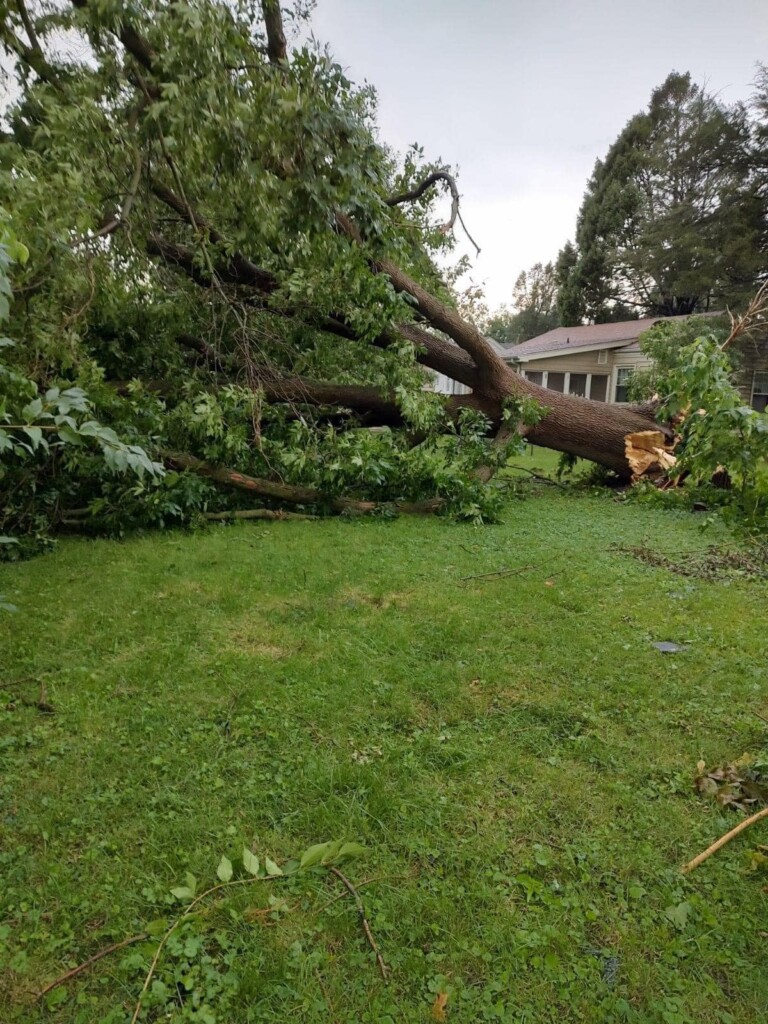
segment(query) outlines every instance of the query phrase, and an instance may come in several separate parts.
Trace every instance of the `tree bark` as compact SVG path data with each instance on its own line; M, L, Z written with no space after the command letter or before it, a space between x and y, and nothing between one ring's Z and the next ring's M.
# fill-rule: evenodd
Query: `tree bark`
M275 501L303 505L326 505L338 513L372 513L391 504L397 511L410 514L430 514L438 511L445 504L441 498L435 498L413 503L406 502L382 503L342 497L331 498L314 489L246 475L230 468L215 466L187 453L168 451L162 451L160 456L165 464L172 468L190 471L224 485L247 491Z

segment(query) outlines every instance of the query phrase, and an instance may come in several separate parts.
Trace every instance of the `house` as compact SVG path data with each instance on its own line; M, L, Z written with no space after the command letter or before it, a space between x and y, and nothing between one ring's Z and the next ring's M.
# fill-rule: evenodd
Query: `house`
M639 336L661 320L677 320L685 317L660 318L652 317L632 321L558 328L517 345L497 346L506 361L528 379L546 388L603 402L619 403L627 401L627 385L633 372L652 368L652 360L640 349ZM746 338L740 347L740 365L736 383L746 402L759 411L765 411L768 404L768 333L757 339Z

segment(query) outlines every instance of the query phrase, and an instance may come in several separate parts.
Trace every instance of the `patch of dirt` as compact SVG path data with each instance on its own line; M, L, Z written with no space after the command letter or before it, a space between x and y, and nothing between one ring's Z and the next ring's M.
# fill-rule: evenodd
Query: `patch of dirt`
M737 578L753 580L768 580L768 546L762 545L746 549L730 549L711 546L704 551L671 556L647 547L616 545L611 549L629 554L646 564L664 569L681 576L706 580Z
M224 642L227 648L245 654L274 660L278 660L289 656L292 652L278 642L281 638L276 636L262 618L252 613L248 613L237 620L225 635Z
M275 644L264 642L241 632L230 635L230 645L245 653L259 656L275 660L287 657L289 653L282 647Z
M385 610L391 607L401 607L407 604L410 595L406 592L381 595L374 595L356 588L349 587L344 589L338 598L338 602L342 607L351 608L362 606Z

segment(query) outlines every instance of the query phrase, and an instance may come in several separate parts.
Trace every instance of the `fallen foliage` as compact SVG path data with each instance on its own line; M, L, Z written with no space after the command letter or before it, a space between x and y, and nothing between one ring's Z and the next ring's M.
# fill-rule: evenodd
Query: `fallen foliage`
M702 552L690 552L673 557L644 546L619 545L613 549L624 552L651 566L662 568L681 576L706 580L714 580L732 577L759 580L768 579L768 545L756 545L746 549L724 548L713 545Z
M700 794L713 797L722 807L732 807L745 812L751 811L761 804L768 804L768 763L746 753L734 761L720 767L708 770L704 760L698 761L695 787Z

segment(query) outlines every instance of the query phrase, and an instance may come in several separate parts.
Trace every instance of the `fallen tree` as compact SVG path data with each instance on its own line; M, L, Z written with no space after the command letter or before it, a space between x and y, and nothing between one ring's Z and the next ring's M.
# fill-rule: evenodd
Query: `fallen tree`
M18 336L35 338L23 368L42 387L63 375L78 382L87 376L116 427L129 425L134 439L176 469L184 468L226 487L238 476L259 481L248 488L274 504L323 504L337 512L401 499L400 508L421 511L445 506L419 469L420 488L398 489L396 472L373 488L361 478L350 496L307 470L299 455L309 429L326 439L357 427L384 427L403 436L398 451L412 450L440 433L473 433L474 445L461 470L474 483L489 481L511 443L525 441L600 463L626 479L632 474L624 449L627 435L658 428L652 409L604 404L542 389L511 370L477 327L461 315L432 257L452 244L451 233L460 217L458 188L451 172L408 155L401 166L375 141L372 94L355 88L328 57L303 46L290 51L283 14L299 22L301 8L281 12L275 0L262 0L260 18L215 0L183 5L167 2L119 3L76 0L27 8L22 0L4 17L0 40L15 62L21 91L0 150L9 174L1 202L13 211L15 229L33 251L28 270L18 277L12 325ZM440 400L424 392L425 371L441 373L469 387L472 393ZM270 463L271 429L292 434L296 456ZM220 409L237 394L240 419L231 428ZM452 198L448 223L437 214L444 188ZM163 404L149 417L149 394ZM59 46L61 29L75 46ZM114 393L133 403L117 408Z

